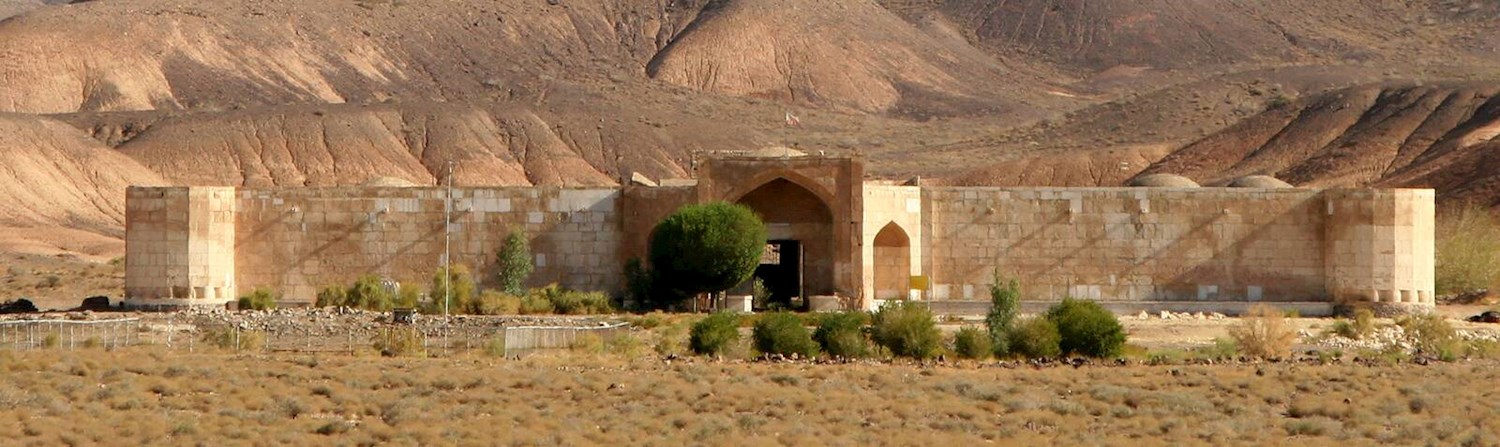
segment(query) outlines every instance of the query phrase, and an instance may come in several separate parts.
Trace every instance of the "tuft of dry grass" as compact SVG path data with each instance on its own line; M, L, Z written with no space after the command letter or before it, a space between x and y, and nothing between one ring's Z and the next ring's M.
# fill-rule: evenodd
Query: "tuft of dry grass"
M1252 307L1247 314L1234 326L1229 329L1230 336L1235 342L1240 354L1263 359L1277 359L1290 357L1291 349L1297 338L1295 330L1288 324L1284 313L1273 306L1261 304Z

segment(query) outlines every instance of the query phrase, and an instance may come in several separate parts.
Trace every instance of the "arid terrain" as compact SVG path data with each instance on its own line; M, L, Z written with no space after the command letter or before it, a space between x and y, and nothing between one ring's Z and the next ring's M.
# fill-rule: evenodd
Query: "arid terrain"
M308 186L365 183L381 177L434 185L448 161L458 161L455 179L461 185L612 185L636 171L652 179L690 176L692 153L779 145L866 157L872 176L972 185L1118 185L1139 173L1174 172L1214 186L1246 174L1270 174L1301 186L1435 186L1443 203L1495 204L1500 197L1492 154L1499 124L1500 4L1493 1L1202 1L750 0L471 1L385 0L236 2L137 0L58 1L4 0L0 2L0 162L8 169L0 184L0 250L6 265L27 271L88 271L123 254L123 188L133 184ZM34 289L30 279L0 286L0 296L75 301L96 287Z
M1059 443L1113 445L1417 444L1490 445L1500 441L1490 427L1500 422L1494 391L1479 385L1499 379L1494 359L1422 365L1357 359L1354 351L1326 360L1214 364L1188 362L1148 365L1156 350L1127 359L1124 367L1105 361L1082 367L968 361L823 364L728 360L660 355L645 343L659 334L637 331L642 341L537 353L517 361L474 352L436 358L380 357L373 354L229 352L202 343L192 352L159 344L115 349L61 347L31 351L0 350L0 435L16 445L173 444L444 444L577 445L582 444L891 445ZM1133 337L1155 340L1168 325L1125 320ZM1220 334L1232 320L1186 325Z

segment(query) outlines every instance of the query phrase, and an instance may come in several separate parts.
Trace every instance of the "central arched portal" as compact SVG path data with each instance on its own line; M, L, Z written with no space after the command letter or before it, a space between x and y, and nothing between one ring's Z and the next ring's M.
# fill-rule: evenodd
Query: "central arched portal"
M737 202L749 207L762 217L768 228L768 241L766 253L754 276L764 282L770 294L767 304L779 304L783 306L802 305L807 301L793 298L833 294L835 289L834 274L834 230L832 212L823 199L803 186L783 178L778 178L762 185L741 197Z

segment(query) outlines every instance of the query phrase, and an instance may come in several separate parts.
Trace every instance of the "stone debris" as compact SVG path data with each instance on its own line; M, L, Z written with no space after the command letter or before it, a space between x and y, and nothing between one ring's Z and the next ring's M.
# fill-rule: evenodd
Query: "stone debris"
M199 327L233 327L241 330L262 331L275 335L333 336L371 331L390 323L393 312L380 312L341 307L313 308L286 308L258 311L232 311L216 307L212 308L193 308L166 315L168 319L188 322ZM476 329L526 326L598 327L610 325L609 319L597 316L568 316L546 315L524 316L487 316L461 315L446 317L429 315L416 315L413 326L424 329L441 328Z

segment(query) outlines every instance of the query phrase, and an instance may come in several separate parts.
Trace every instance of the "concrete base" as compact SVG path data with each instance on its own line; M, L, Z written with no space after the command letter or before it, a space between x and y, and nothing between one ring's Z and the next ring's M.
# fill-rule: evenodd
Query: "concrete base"
M744 313L753 313L753 296L747 295L727 295L724 299L720 310L727 310Z
M1295 310L1299 315L1307 317L1326 317L1335 315L1334 304L1326 302L1265 302L1227 301L1098 301L1102 306L1118 315L1138 314L1143 311L1150 313L1165 311L1184 313L1220 313L1232 316L1245 314L1250 307L1259 304L1267 304L1289 311ZM926 303L936 316L982 316L987 314L991 306L990 301L928 301ZM1056 301L1022 301L1021 312L1027 314L1038 314L1046 311Z
M823 295L809 297L809 310L813 312L836 312L844 310L844 306L842 298L837 296Z

